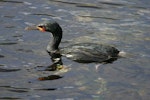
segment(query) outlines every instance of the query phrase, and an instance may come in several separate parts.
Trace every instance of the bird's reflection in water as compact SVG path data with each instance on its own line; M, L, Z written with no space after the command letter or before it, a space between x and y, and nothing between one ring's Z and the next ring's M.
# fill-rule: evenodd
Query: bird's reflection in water
M64 69L65 69L63 65L62 59L61 58L61 54L59 53L49 53L49 54L51 57L52 64L47 67L47 68L43 70L45 71L58 71ZM56 80L64 77L62 76L61 76L57 74L58 75L52 75L41 77L40 77L37 79L41 81L48 80ZM102 64L107 64L112 63L118 59L116 58L112 58L110 59L105 61L101 63ZM100 64L99 64L95 66L96 70L97 70L100 65Z
M64 69L63 64L61 58L61 57L60 53L49 53L50 57L51 55L52 65L48 66L44 71L57 71L62 69L63 67ZM41 81L48 80L54 80L62 78L64 76L56 75L48 75L50 76L40 77L37 79Z
M37 79L41 81L48 80L54 80L62 78L62 76L58 75L48 75L50 76L40 77Z
M47 71L54 71L59 70L63 68L63 62L62 64L61 54L59 52L51 53L48 52L51 57L51 60L53 64L49 66L44 70Z
M65 69L61 58L61 53L60 55L59 51L57 51L52 53L48 52L51 57L52 64L50 65L45 69L43 70L46 71L58 71L64 69ZM56 75L50 75L45 77L41 77L37 78L41 81L48 80L54 80L62 78L64 76ZM112 63L118 59L117 57L115 58L116 57L112 58L111 58L101 63L100 63L95 66L96 70L98 69L101 64L108 64ZM87 62L85 63L89 63L91 62ZM80 63L82 62L77 62ZM65 70L64 72L66 72ZM67 70L68 72L68 69Z

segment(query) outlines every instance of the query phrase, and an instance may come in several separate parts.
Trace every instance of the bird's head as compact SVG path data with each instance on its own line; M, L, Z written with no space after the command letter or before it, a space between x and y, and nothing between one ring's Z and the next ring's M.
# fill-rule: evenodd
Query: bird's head
M45 21L35 26L32 26L26 27L26 30L38 30L42 32L51 32L53 34L57 34L61 32L62 34L62 29L58 23L54 21L48 20L49 21Z

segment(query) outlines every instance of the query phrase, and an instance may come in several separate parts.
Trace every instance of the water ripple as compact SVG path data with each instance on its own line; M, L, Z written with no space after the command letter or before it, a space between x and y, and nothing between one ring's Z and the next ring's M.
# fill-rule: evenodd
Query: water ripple
M0 68L0 72L11 72L20 71L22 69L12 69Z
M5 56L4 55L0 55L0 58L4 58Z
M38 90L43 91L52 91L58 89L56 88L43 88L39 89L35 89L33 90L37 90L40 91Z
M11 3L24 3L20 1L15 1L5 0L0 0L0 2L4 2Z
M16 42L2 42L4 43L0 43L0 45L14 45L19 43Z
M20 100L22 98L12 97L0 97L1 100Z
M77 4L76 7L91 8L98 9L102 9L102 7L98 6L99 5L88 3L84 3L86 4Z
M46 14L42 13L44 14L40 13L34 13L30 15L36 15L41 16L41 15L54 17L56 16L52 14Z
M107 2L101 1L98 3L103 4L116 6L125 6L125 4L112 2Z
M86 17L93 18L98 18L103 19L114 20L118 20L120 19L109 17L96 16L84 15L78 15L81 17L88 18Z
M53 0L51 1L61 3L69 5L73 5L77 7L90 8L101 9L102 7L92 3L86 3L80 2L82 3L78 2L72 2L59 0Z

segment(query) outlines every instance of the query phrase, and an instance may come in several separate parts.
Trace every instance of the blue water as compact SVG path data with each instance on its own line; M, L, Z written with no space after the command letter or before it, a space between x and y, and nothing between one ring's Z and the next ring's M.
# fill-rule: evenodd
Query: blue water
M150 1L148 0L107 0L75 0L24 0L0 0L0 25L1 23L0 31L0 87L0 99L5 100L77 100L149 100L150 88L149 90L150 79L150 68L149 64L150 60L150 48L149 44L150 40ZM46 51L46 47L51 37L50 33L42 33L38 31L24 31L25 27L38 24L43 20L47 20L48 19L52 19L57 21L61 26L63 30L63 38L60 46L63 47L70 44L83 42L102 43L114 46L120 50L127 52L127 57L119 59L111 64L100 64L98 69L94 68L98 64L85 64L77 63L62 57L62 61L65 67L65 69L58 71L43 71L41 70L52 64L50 57ZM42 81L38 78L49 76L49 80Z

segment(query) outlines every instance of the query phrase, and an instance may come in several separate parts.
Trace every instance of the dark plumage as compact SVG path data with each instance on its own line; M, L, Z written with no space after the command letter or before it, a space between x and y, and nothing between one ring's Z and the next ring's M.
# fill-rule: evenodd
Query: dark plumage
M74 44L67 47L61 48L60 50L59 45L60 44L62 37L62 29L58 23L54 21L46 21L42 23L35 27L29 28L29 27L27 28L28 30L33 29L37 29L43 32L47 31L52 33L53 37L49 44L48 43L47 49L48 53L52 56L54 54L60 53L61 55L65 56L70 59L75 61L83 63L100 62L110 62L117 59L118 58L119 50L118 50L115 48L114 47L102 44L90 43L84 43Z
M62 49L60 49L61 54L75 61L83 63L99 62L106 62L110 60L110 59L112 60L113 58L116 59L118 55L119 51L115 48L110 46L102 45L104 44L87 43L81 43L77 44L74 44L69 46Z

